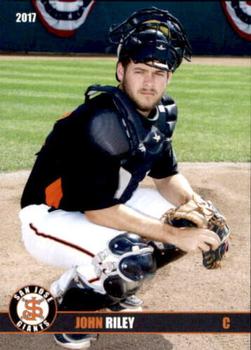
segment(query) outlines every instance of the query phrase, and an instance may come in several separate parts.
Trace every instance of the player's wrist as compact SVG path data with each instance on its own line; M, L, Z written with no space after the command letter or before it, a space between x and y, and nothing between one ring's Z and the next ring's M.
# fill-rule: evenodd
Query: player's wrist
M171 244L176 246L178 241L178 230L177 228L166 223L164 223L163 226L163 242L166 243Z

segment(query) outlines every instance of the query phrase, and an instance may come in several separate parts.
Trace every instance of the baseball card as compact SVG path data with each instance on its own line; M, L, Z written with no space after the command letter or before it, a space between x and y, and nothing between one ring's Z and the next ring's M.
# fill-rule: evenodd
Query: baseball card
M0 139L0 232L1 238L0 349L76 349L105 350L114 349L203 350L246 350L250 348L250 81L251 1L125 1L73 0L1 0L0 5L0 116L1 120Z

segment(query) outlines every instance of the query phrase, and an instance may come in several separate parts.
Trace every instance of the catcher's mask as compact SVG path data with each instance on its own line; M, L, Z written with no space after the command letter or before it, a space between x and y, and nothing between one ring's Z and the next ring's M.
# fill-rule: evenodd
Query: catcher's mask
M95 256L94 261L94 265L99 278L102 280L104 289L108 295L117 298L124 298L129 295L134 294L136 290L140 287L142 283L145 279L153 276L156 270L156 262L153 256L153 248L151 247L142 239L138 235L125 233L117 236L110 241L107 248Z
M118 25L112 25L109 30L109 38L111 42L118 45L117 54L118 58L118 62L127 62L131 60L135 63L144 63L156 68L174 72L181 63L183 58L189 61L191 60L191 47L181 23L167 11L153 7L149 9L145 9L135 12L125 21Z

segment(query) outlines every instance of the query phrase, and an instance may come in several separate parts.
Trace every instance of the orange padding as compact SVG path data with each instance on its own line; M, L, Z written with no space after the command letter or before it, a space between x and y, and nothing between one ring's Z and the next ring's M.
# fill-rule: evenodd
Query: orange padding
M59 178L46 187L45 192L45 200L47 205L56 208L58 208L61 200L63 196L62 186L62 182L61 178Z

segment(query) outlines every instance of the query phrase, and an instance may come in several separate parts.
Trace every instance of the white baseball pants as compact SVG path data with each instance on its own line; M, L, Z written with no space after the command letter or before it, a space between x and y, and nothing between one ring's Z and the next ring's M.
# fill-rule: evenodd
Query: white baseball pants
M81 270L84 271L85 277L88 281L95 280L96 276L94 267L92 264L93 257L98 253L106 248L110 240L123 232L118 230L97 225L89 221L83 213L79 212L69 212L59 209L49 212L49 206L42 204L40 205L31 205L24 208L20 211L20 218L22 226L22 238L27 251L40 262L69 269L75 266L81 266ZM137 188L132 198L125 204L145 214L159 219L172 205L163 198L155 189L149 188Z

